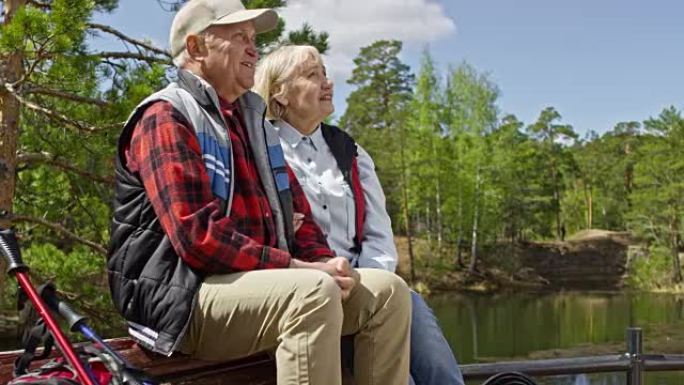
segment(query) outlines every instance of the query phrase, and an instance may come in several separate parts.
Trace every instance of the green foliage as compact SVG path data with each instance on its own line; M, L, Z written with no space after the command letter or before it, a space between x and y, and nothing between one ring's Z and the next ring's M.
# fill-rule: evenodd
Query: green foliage
M313 45L321 53L325 53L329 50L328 38L329 36L327 32L316 33L310 25L305 23L300 30L297 30L289 32L283 44L302 45Z
M416 246L418 266L424 269L447 265L453 254L472 254L497 243L558 238L586 229L629 230L651 244L658 255L648 262L640 261L638 277L647 277L651 272L659 283L661 268L678 281L678 252L684 250L681 231L684 196L684 161L679 154L684 146L684 123L677 109L665 109L658 117L644 122L645 135L639 122L621 122L602 136L590 132L581 140L570 124L562 122L561 114L553 107L543 108L535 122L526 125L511 114L499 117L498 88L488 77L466 63L450 68L445 77L440 74L429 52L425 50L415 84L408 68L398 58L400 42L379 41L361 49L349 83L356 87L347 100L348 108L340 122L373 156L381 182L388 197L388 210L395 226L406 224L401 212L402 186L406 185L411 232L426 240L429 247ZM669 266L662 264L662 250L669 250ZM487 262L505 266L501 260L492 261ZM643 282L634 281L638 287L646 287Z
M670 251L665 247L657 245L653 245L650 249L647 257L637 258L632 262L628 272L628 280L630 287L641 290L652 290L665 288L670 286L671 282L672 272L670 257Z
M374 159L379 178L385 188L388 209L394 218L398 218L401 205L401 190L402 184L397 182L401 180L401 151L407 138L404 133L405 127L406 109L410 100L413 77L408 66L398 58L402 46L401 42L382 40L361 49L359 55L353 60L356 66L348 83L356 87L347 99L347 109L340 120L340 126L352 134ZM395 224L402 222L396 220Z
M682 219L684 215L684 161L681 156L681 150L684 145L684 120L677 109L671 107L663 110L657 118L648 119L644 124L647 134L642 138L643 144L638 148L639 156L634 168L634 190L631 195L632 206L629 212L629 229L660 246L667 247L670 251L670 259L672 263L672 280L677 283L682 281L681 267L679 261L679 251L683 250L682 235Z

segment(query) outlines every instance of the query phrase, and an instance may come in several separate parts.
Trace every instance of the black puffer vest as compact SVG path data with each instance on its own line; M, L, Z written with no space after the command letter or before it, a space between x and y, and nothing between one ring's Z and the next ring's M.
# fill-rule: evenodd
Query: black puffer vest
M125 166L125 149L129 142L133 129L147 107L155 100L164 100L164 91L174 87L174 92L187 92L192 96L184 102L198 105L211 115L220 117L217 98L212 88L186 71L179 71L179 82L175 83L144 101L129 118L119 139L115 170L116 179L114 209L107 265L110 290L114 304L128 322L130 334L142 345L161 354L170 355L176 350L184 335L196 303L196 296L204 275L185 264L176 253L162 228L138 175L130 172ZM292 223L292 198L287 177L287 171L277 135L265 118L265 104L255 93L247 93L239 99L241 110L250 138L250 146L257 162L260 178L269 199L277 224L279 249L287 250L293 236ZM230 212L229 202L224 202L225 211ZM225 127L225 123L218 123L218 117L213 123ZM187 120L192 122L197 116Z

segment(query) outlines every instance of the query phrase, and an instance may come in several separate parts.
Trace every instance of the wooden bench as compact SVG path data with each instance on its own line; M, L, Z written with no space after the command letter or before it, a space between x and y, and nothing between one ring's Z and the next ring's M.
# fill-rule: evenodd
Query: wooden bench
M243 359L226 362L212 362L193 359L186 356L178 355L167 357L142 349L129 338L108 339L108 343L135 367L142 369L163 383L182 385L188 384L209 385L276 385L276 369L274 360L268 354L262 354ZM0 352L0 384L4 384L12 379L13 362L22 351ZM43 362L35 362L31 368L40 366ZM53 352L52 356L59 356L57 352Z

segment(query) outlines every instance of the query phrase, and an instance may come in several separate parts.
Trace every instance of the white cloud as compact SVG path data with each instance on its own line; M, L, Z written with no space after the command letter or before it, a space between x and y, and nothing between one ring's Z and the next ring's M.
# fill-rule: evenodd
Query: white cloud
M280 10L288 30L297 29L305 22L313 26L316 31L325 31L330 34L329 41L331 48L326 56L326 65L337 84L343 83L349 76L353 67L353 59L358 53L360 48L380 39L396 39L411 44L425 44L455 33L456 27L454 21L445 14L444 8L433 0L289 0L286 7Z

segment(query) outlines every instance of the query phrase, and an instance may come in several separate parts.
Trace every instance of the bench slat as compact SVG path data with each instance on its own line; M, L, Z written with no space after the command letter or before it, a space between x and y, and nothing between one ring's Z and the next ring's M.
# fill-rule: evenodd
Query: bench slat
M186 356L178 355L167 357L141 349L131 338L118 338L106 341L129 362L134 366L143 370L163 382L176 385L194 384L203 385L275 385L276 370L274 361L266 353L238 360L223 362L204 361L190 358ZM20 350L7 352L0 352L0 385L11 380L14 360L23 352ZM32 367L38 367L45 362L43 361L33 363ZM51 358L57 357L59 353L52 351Z

